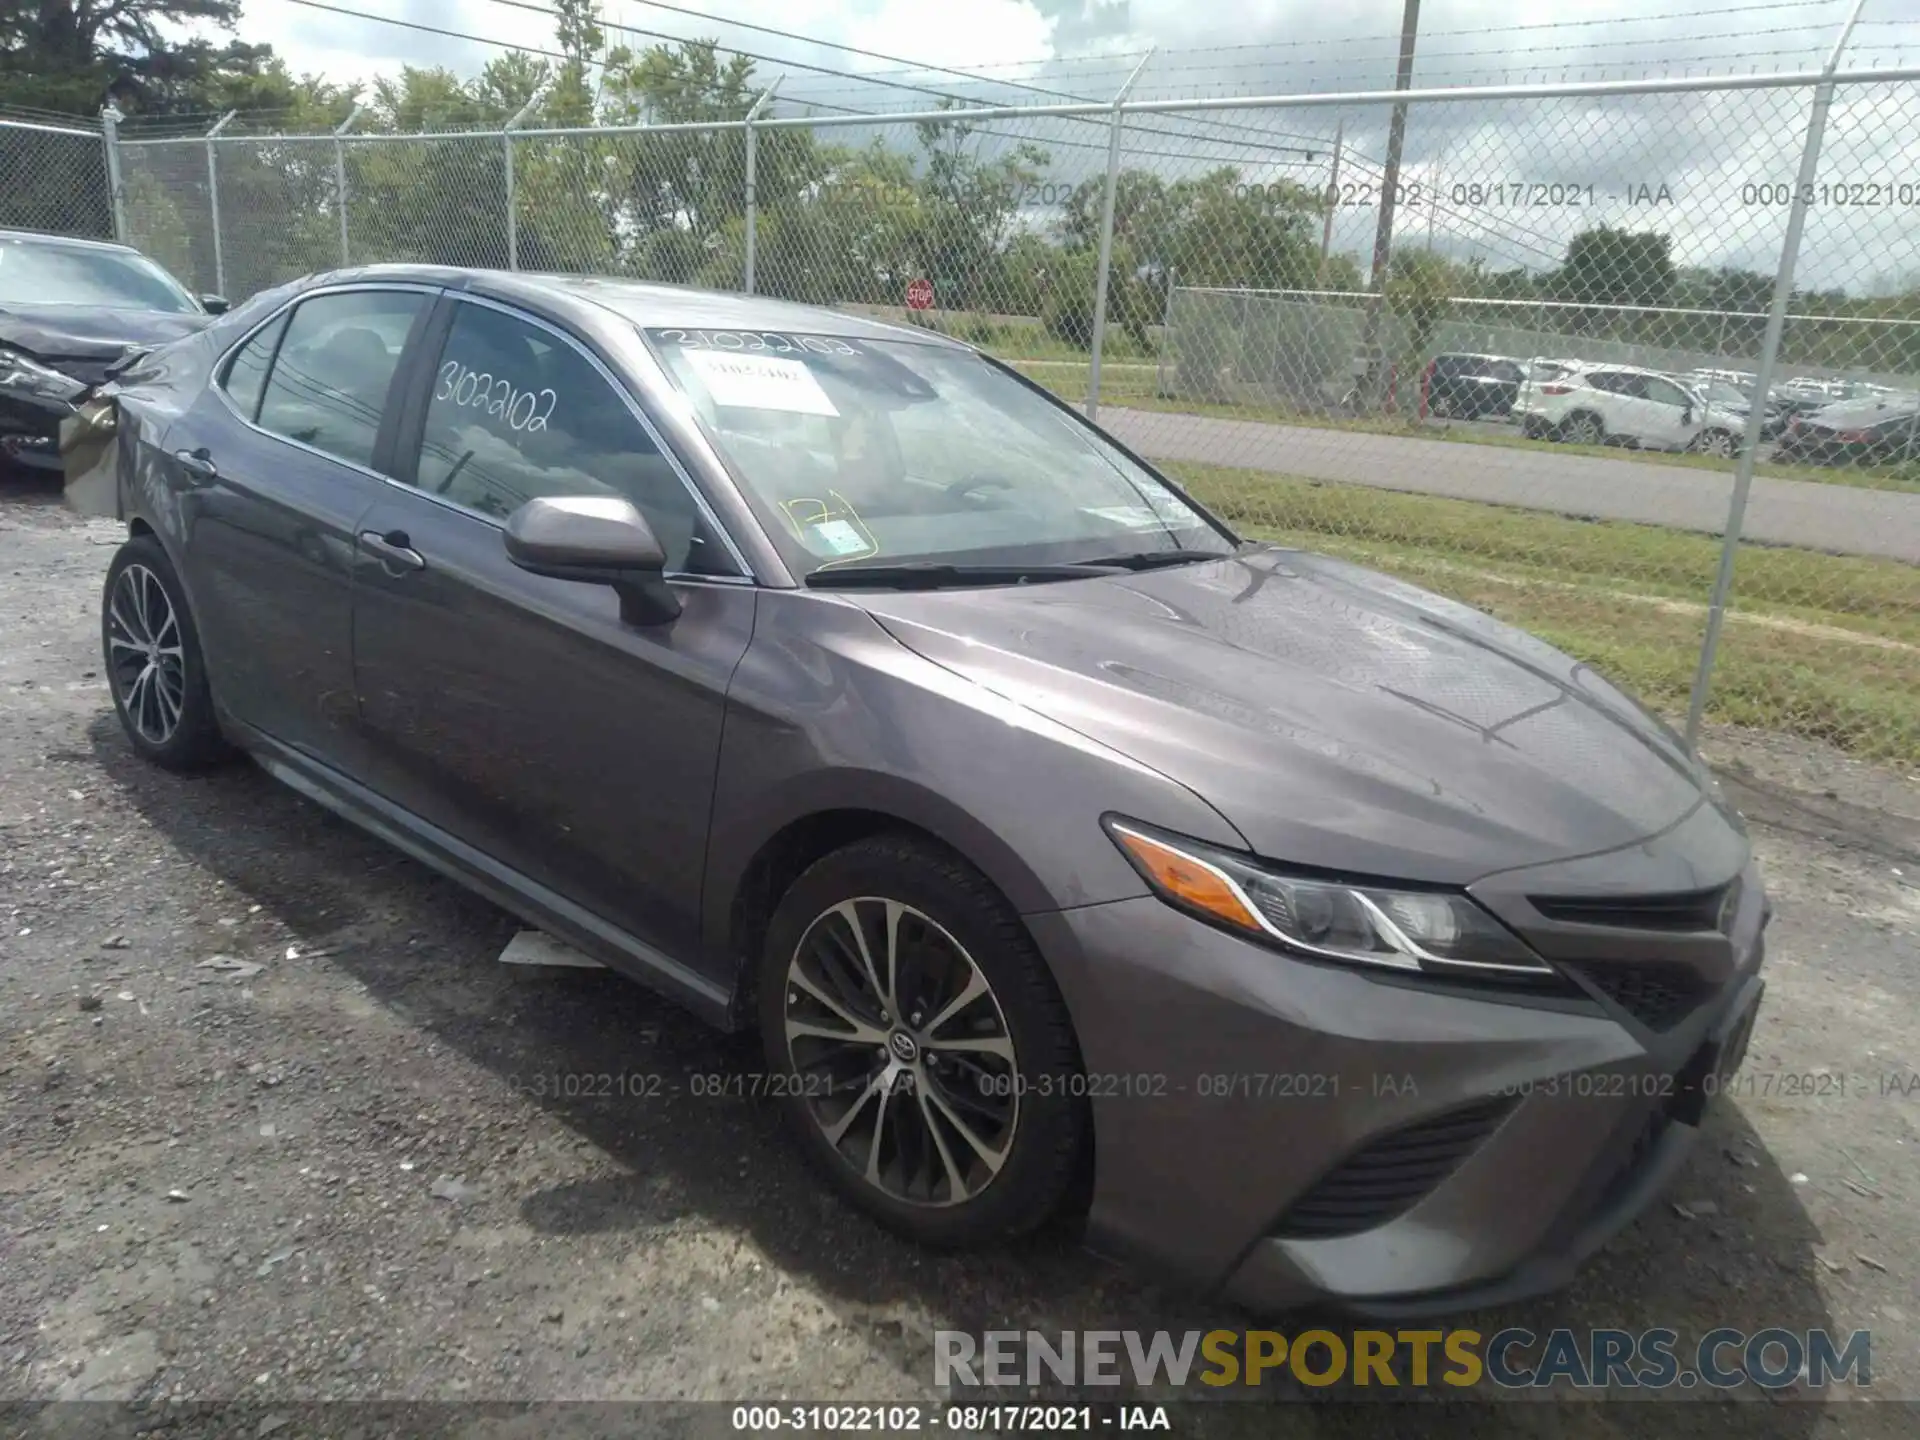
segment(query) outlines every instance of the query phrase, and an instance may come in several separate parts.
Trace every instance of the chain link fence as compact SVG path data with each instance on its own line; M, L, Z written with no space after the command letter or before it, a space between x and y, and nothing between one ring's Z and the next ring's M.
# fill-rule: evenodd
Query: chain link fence
M342 263L406 261L608 275L762 293L927 326L975 344L1088 412L1250 533L1349 557L1523 625L1622 681L1674 718L1789 732L1868 758L1920 765L1920 183L1902 160L1920 133L1920 70L1530 86L1370 95L933 109L906 114L744 116L709 123L457 134L254 135L118 142L126 236L200 288L234 297Z
M0 118L0 229L14 229L87 238L113 239L114 227L104 138L99 128L79 128Z

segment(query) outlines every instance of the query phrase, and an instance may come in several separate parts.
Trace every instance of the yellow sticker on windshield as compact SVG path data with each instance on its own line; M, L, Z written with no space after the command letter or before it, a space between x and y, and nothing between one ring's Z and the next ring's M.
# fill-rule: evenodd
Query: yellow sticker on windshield
M829 490L827 500L807 497L783 501L783 510L804 545L816 553L834 557L829 564L846 559L865 558L879 552L879 544L853 506L837 492Z

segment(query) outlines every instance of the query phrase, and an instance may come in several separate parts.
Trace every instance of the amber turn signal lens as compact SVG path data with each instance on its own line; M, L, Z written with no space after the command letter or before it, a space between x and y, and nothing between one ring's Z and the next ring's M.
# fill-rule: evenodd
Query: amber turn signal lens
M1265 929L1220 871L1188 854L1115 824L1113 834L1156 886L1172 899L1241 928L1256 931Z

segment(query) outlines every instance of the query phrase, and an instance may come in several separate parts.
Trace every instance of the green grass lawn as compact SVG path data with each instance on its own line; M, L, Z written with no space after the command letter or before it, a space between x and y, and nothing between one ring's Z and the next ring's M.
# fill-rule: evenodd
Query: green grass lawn
M1585 521L1464 501L1406 495L1215 466L1170 462L1164 467L1245 533L1354 560L1475 606L1537 634L1633 690L1656 709L1680 717L1687 706L1721 544L1712 537L1629 523ZM1865 758L1920 764L1920 568L1895 561L1833 556L1787 548L1748 546L1741 553L1707 713L1712 720L1778 730L1832 743Z
M1410 436L1556 453L1571 453L1731 473L1734 461L1702 455L1636 450L1613 446L1581 446L1527 438L1514 429L1509 433L1468 426L1443 427L1389 416L1342 417L1279 407L1164 398L1158 394L1157 367L1153 361L1103 356L1102 404L1137 409L1307 426L1315 428ZM1761 461L1754 468L1757 476L1920 493L1920 478L1890 470L1837 469ZM999 357L1070 403L1085 403L1091 367L1082 354L1064 358L1037 354Z

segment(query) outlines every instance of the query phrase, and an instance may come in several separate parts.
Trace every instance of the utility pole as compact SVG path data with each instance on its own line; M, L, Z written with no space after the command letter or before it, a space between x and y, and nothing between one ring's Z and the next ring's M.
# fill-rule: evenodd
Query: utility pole
M1316 288L1324 290L1327 284L1327 273L1334 216L1339 203L1339 179L1344 137L1344 117L1337 126L1331 162L1330 178L1327 192Z
M1393 107L1383 174L1370 281L1372 296L1368 305L1360 360L1366 365L1361 394L1370 407L1377 408L1382 397L1386 369L1379 355L1380 313L1390 265L1392 234L1407 116L1407 103L1398 100ZM1395 90L1401 93L1411 88L1420 0L1405 0Z

